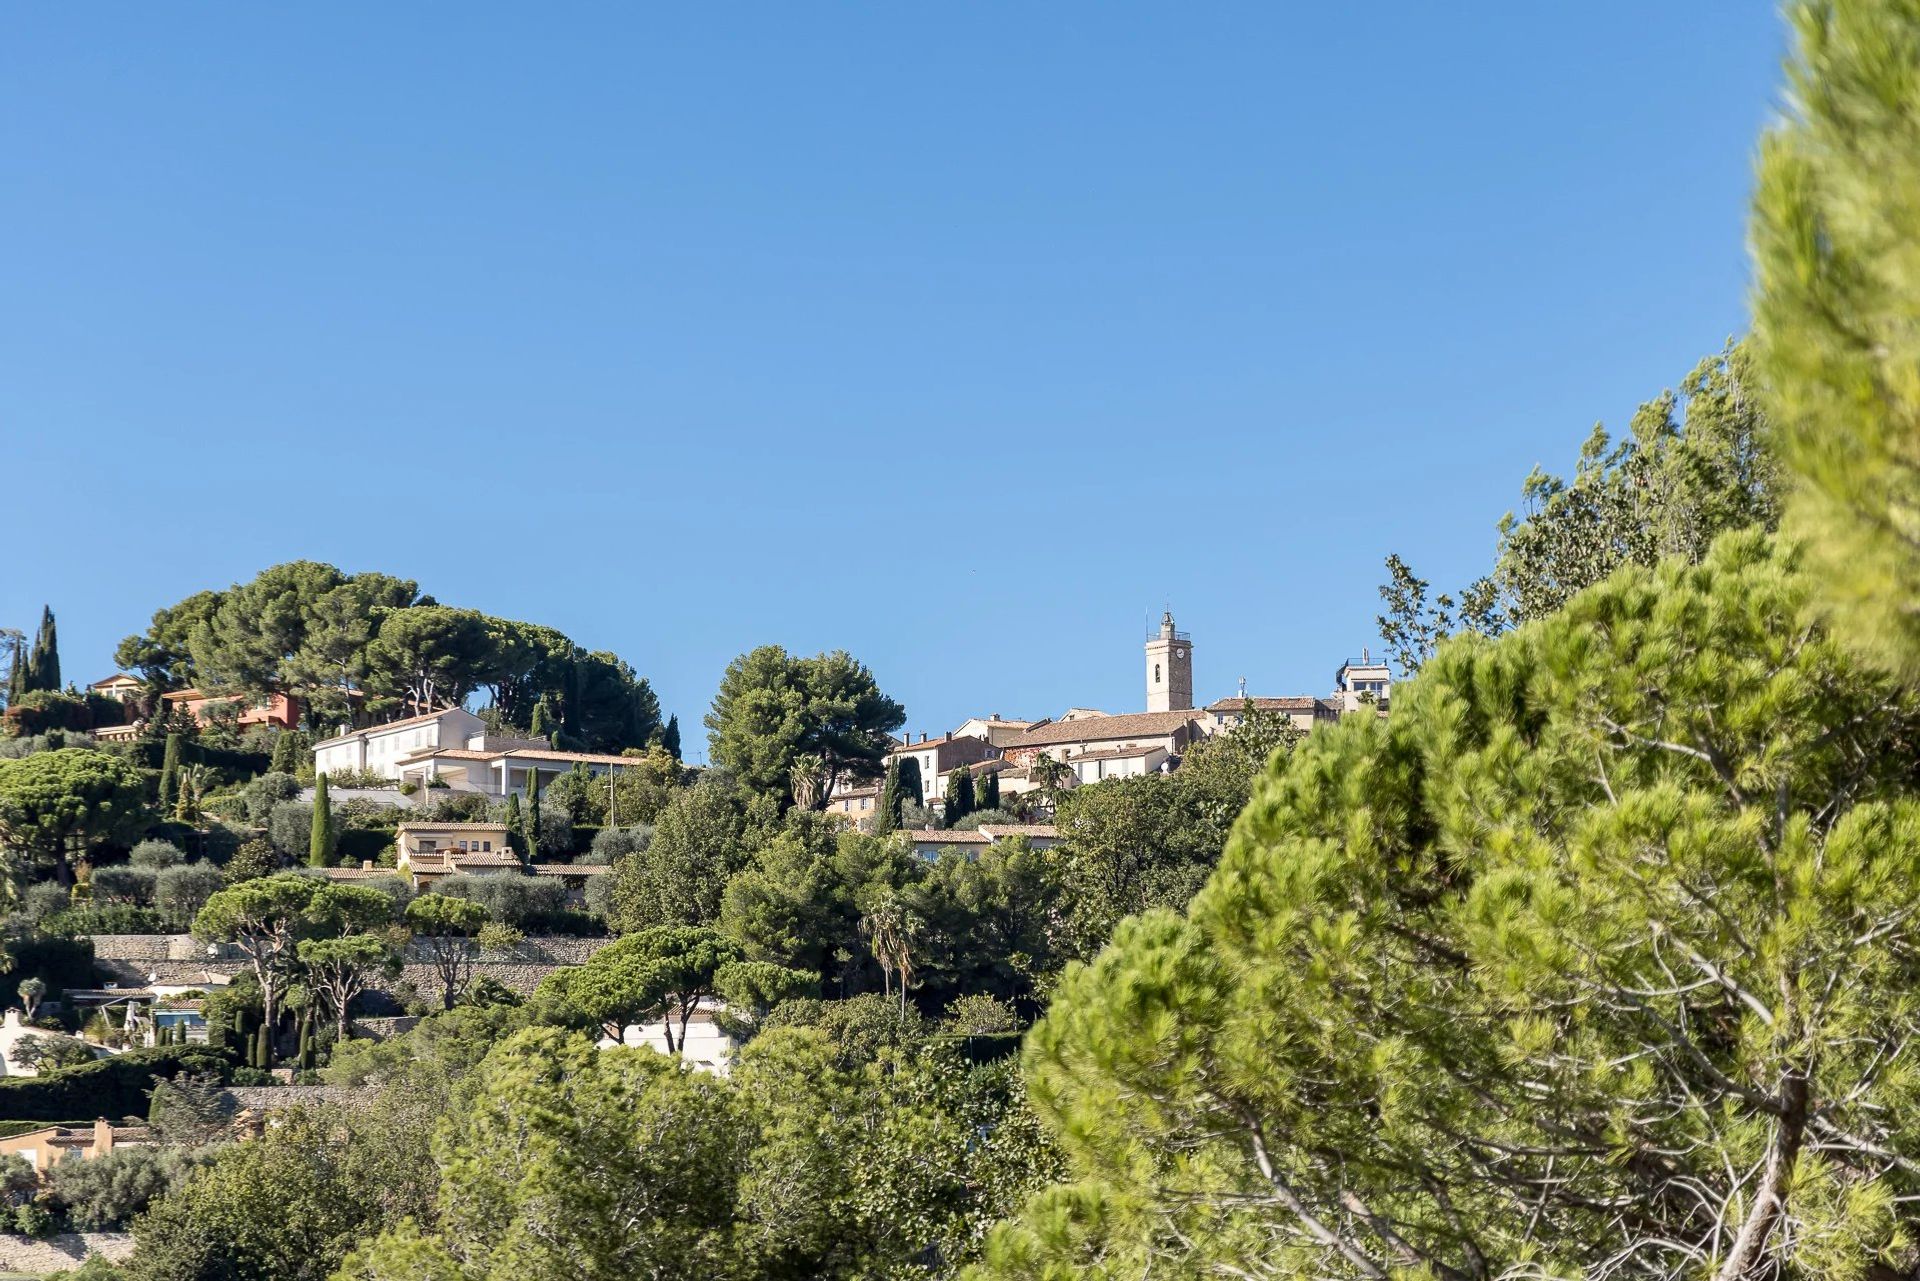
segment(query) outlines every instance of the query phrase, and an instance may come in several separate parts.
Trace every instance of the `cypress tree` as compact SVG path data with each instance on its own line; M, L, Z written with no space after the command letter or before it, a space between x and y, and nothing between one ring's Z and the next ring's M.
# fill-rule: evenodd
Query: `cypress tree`
M293 730L282 730L275 738L269 769L273 772L290 774L296 772L295 755L293 749Z
M516 844L524 842L522 810L518 793L509 793L507 800L505 822L511 841Z
M252 1066L264 1071L271 1066L271 1028L263 1021L257 1029L253 1047Z
M675 761L682 760L682 747L681 732L677 714L673 714L669 719L662 736L662 747Z
M30 658L24 639L16 636L11 643L11 656L7 697L8 704L13 706L28 690L27 683Z
M158 803L161 813L168 816L173 815L179 796L182 742L180 732L171 732L167 735L160 778Z
M321 773L316 778L313 812L310 832L309 867L325 867L330 864L335 841L334 824L328 792L327 774Z
M897 760L889 764L872 827L873 834L882 836L899 828L901 808L904 798L900 762Z
M36 636L29 666L28 685L29 690L57 691L60 687L60 666L55 618L49 606L43 606L43 616Z
M998 770L984 774L980 781L980 790L977 800L979 809L994 810L999 808L1001 797L999 775Z
M903 798L909 798L916 806L925 804L924 787L918 759L913 757L903 757L900 762L901 783Z
M537 768L529 770L528 803L524 821L525 859L530 863L536 860L538 855L539 823L541 805L539 773Z
M547 697L543 695L535 704L530 718L529 733L532 737L545 737L549 735L549 717Z
M956 766L947 779L945 817L947 826L951 827L975 809L972 777L965 766Z

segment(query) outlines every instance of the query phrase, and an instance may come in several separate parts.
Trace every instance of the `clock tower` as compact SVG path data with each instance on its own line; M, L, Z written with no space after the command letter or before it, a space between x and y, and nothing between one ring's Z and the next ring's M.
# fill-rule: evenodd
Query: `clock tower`
M1163 615L1158 633L1145 644L1146 710L1150 712L1189 710L1193 707L1192 648L1190 636L1176 630L1171 612L1167 611Z

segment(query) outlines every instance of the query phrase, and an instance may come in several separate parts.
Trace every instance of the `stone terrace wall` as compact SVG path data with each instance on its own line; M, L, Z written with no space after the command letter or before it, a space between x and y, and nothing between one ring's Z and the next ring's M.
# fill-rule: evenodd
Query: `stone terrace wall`
M76 1268L91 1254L99 1254L114 1262L122 1262L132 1253L134 1242L130 1233L63 1233L44 1240L37 1240L8 1233L0 1235L0 1272L22 1273L35 1276Z
M122 986L142 986L149 982L189 984L207 981L209 975L234 976L248 967L245 959L229 952L218 959L207 959L206 948L187 935L152 936L94 935L95 968L103 981ZM583 963L612 939L540 936L529 938L508 953L477 955L474 976L486 975L517 993L530 993L540 980L562 967ZM415 940L404 957L400 979L427 996L438 990L438 980L424 945Z

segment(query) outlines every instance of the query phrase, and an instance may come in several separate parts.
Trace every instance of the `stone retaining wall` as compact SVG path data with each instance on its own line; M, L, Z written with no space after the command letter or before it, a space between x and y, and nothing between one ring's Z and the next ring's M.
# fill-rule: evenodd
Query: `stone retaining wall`
M0 1272L23 1273L38 1276L78 1267L91 1254L99 1254L116 1263L123 1262L132 1252L135 1241L129 1232L60 1233L43 1241L7 1233L0 1235Z
M157 936L95 936L95 968L102 980L120 986L143 986L151 982L166 984L206 983L212 975L231 977L249 968L244 958L206 960L205 945L197 944L187 935ZM474 977L486 975L518 994L530 993L544 977L565 966L583 963L612 939L559 936L530 937L514 949L496 954L476 954ZM438 979L425 945L417 941L409 945L399 978L429 1000L438 989ZM391 991L395 984L376 979L378 988Z

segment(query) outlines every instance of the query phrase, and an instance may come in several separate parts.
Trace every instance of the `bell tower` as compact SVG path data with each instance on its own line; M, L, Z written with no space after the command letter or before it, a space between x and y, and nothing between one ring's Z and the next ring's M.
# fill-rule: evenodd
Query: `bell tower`
M1146 711L1153 712L1191 709L1193 705L1192 648L1190 636L1175 629L1174 621L1169 609L1163 616L1158 633L1145 643Z

